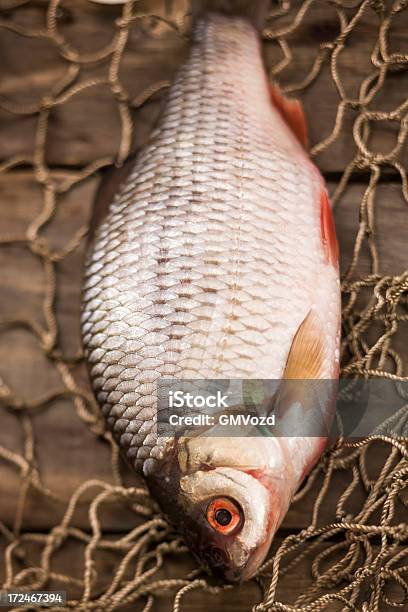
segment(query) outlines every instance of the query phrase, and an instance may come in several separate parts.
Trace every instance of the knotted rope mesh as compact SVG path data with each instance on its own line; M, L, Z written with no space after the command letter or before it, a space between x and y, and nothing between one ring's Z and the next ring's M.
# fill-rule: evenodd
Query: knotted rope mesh
M169 83L163 79L146 85L135 77L131 89L122 82L121 69L129 54L143 58L143 41L160 38L162 34L188 45L190 22L186 2L128 2L122 7L106 8L86 2L3 0L0 4L0 28L20 38L39 39L61 58L64 68L30 104L7 91L0 99L4 127L11 122L25 130L27 116L36 122L31 150L13 153L1 162L2 179L24 169L41 191L41 208L26 223L25 230L4 234L3 223L0 245L9 265L24 252L41 264L45 280L36 312L5 314L0 321L0 344L12 328L30 335L46 357L44 368L55 368L60 384L39 396L22 397L18 384L9 381L0 363L0 392L3 414L15 414L23 441L21 453L12 445L0 447L0 461L16 482L14 524L0 523L4 588L49 589L67 590L67 606L76 610L191 609L190 590L204 592L202 608L196 598L195 610L239 600L239 609L270 610L378 610L408 607L407 440L379 435L353 443L341 440L323 457L293 501L310 507L310 525L288 535L284 528L255 580L260 588L243 602L235 587L217 585L189 558L182 540L169 528L143 486L126 485L116 445L107 431L84 376L82 353L68 354L61 344L61 327L56 311L64 281L62 264L78 251L82 259L89 220L56 248L50 237L66 195L93 179L99 180L111 163L120 167L136 146L143 110L162 98ZM313 94L316 117L308 117L311 124L320 121L319 103L325 104L319 84L325 73L335 94L330 130L311 147L311 154L326 173L340 221L343 202L352 202L356 213L348 264L342 280L344 302L342 348L343 373L389 378L396 383L407 380L401 353L408 300L408 271L383 269L378 247L382 229L377 213L382 186L393 183L394 190L408 206L408 182L405 168L408 121L408 54L393 44L408 25L407 0L308 0L276 2L262 34L269 73L287 92L305 99ZM72 416L111 446L112 480L88 480L64 497L44 483L39 444L33 425L34 414L52 412L60 398L68 398L73 408ZM53 123L61 108L86 92L101 87L118 109L117 142L109 143L111 152L76 165L54 163L48 155L53 145ZM102 48L87 50L72 43L63 31L71 12L102 11L113 36L108 43L106 31ZM45 531L26 528L28 506L33 495L36 510L49 499L56 502L55 520ZM107 532L103 525L103 510L113 503L132 513L135 527L125 532ZM367 62L353 74L354 81L347 76L363 23L370 23ZM304 41L312 59L307 65L296 51L307 24L316 35ZM391 80L395 78L406 97L391 106L388 95ZM25 380L24 364L8 346L16 380ZM330 161L347 148L349 155L338 173L330 165ZM71 564L60 565L59 554L74 547L78 551ZM330 27L313 27L314 18L330 10ZM303 576L305 566L311 578L300 594L291 586ZM79 507L87 509L87 524L78 526L75 515ZM110 572L99 572L101 555L111 559ZM14 203L2 201L2 219L11 214ZM92 139L105 130L102 121L92 126ZM91 113L98 115L99 95L93 95ZM374 145L387 140L392 142L386 151ZM371 466L378 455L382 458L374 473ZM76 137L67 130L66 147ZM30 21L28 10L35 10L36 19ZM350 52L345 67L341 61ZM359 183L358 199L353 190Z

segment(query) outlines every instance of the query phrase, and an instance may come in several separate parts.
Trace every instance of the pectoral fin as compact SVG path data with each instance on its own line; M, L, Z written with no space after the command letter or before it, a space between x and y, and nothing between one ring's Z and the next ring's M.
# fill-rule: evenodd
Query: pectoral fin
M289 353L279 389L273 401L273 410L276 416L277 425L275 429L275 435L286 436L326 436L331 422L327 408L333 393L333 380L323 380L326 356L326 342L321 322L316 312L311 309L295 334Z
M311 309L308 314L300 326L294 337L288 356L282 379L317 379L321 378L323 370L326 350L326 343L321 323L316 313Z

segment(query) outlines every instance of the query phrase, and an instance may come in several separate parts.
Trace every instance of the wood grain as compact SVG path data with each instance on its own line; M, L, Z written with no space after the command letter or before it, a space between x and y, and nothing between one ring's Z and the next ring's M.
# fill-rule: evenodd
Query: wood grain
M214 595L199 590L193 591L183 596L181 610L192 612L207 612L209 608L214 612L247 612L262 599L261 588L252 581ZM319 544L312 553L299 560L295 567L280 579L275 601L282 601L286 604L293 604L299 596L303 595L313 582L311 567L313 559L327 548L324 544ZM71 541L66 541L62 547L52 555L52 569L61 575L65 573L77 579L82 579L84 567L84 547ZM92 592L93 596L103 593L112 580L121 557L118 553L111 550L96 551L93 557L95 562L94 569L97 575ZM164 563L164 567L154 576L158 579L184 578L194 566L189 555L173 557L171 562ZM176 590L165 592L156 592L152 612L168 612L172 607ZM16 564L16 569L23 569L24 561L36 564L40 562L40 547L32 544L28 544L21 550L22 561ZM52 580L45 587L50 590L65 590L70 599L79 599L82 594L82 588ZM402 599L402 589L395 581L389 580L386 591L389 599L397 601ZM320 572L326 571L344 554L344 550L333 554L319 565ZM132 612L142 609L141 603L121 607L122 612ZM330 612L339 612L344 608L344 604L333 601L330 605ZM130 566L124 577L124 581L131 579L134 568ZM381 612L391 612L394 608L385 604L381 606ZM368 583L363 590L365 599L369 593ZM373 545L373 553L378 554L378 546ZM281 542L277 538L274 547L278 548ZM0 555L3 555L4 545L0 545ZM5 569L0 567L0 580ZM346 582L342 581L339 586L346 586ZM283 565L292 557L283 560ZM356 605L362 604L361 599Z
M96 85L82 91L52 111L46 147L46 159L50 165L82 166L100 157L117 155L120 136L120 121L117 104L107 85ZM67 63L59 54L56 46L41 38L27 38L3 29L0 41L0 54L3 58L0 94L13 107L27 106L42 99L65 73ZM121 65L120 77L132 100L151 85L159 81L172 80L177 69L187 53L188 41L166 25L158 23L149 35L142 23L137 22L132 28ZM276 77L281 86L292 88L300 83L310 71L320 46L332 41L339 34L339 20L336 10L328 2L313 4L302 23L288 39L293 61ZM62 4L58 20L61 32L73 48L81 52L95 52L108 44L114 33L114 23L120 14L120 6L102 6L83 0ZM370 58L378 32L378 18L372 9L368 8L339 55L339 74L347 98L357 97L362 80L374 70ZM329 62L327 61L316 82L300 93L309 125L310 141L312 147L330 135L334 127L339 95L333 83ZM18 154L31 155L34 143L36 116L19 117L2 110L0 114L2 141L1 159ZM337 141L326 151L317 156L316 161L323 172L341 172L356 153L351 131L358 112L347 108L342 131ZM408 95L408 82L403 72L391 72L387 78L386 87L377 94L370 105L370 110L390 110L403 102ZM135 124L132 149L142 146L156 121L160 107L160 96L140 110L133 113ZM395 145L399 123L381 121L372 126L371 147L374 151L388 151ZM42 27L44 16L44 0L19 9L17 21L26 27ZM390 36L390 52L403 52L408 16L400 13ZM268 72L282 60L282 51L275 41L263 45ZM81 72L77 83L107 75L107 61L101 65L87 65ZM180 15L187 2L177 0L172 16ZM286 25L287 19L272 23L275 29ZM160 12L163 3L149 3L145 7L156 6ZM406 147L401 154L401 161L408 153ZM347 11L350 19L354 12Z
M85 479L96 478L113 482L109 445L94 436L77 414L70 398L59 398L48 407L33 412L33 427L37 442L37 460L45 484L65 501ZM42 398L48 391L62 389L60 375L45 356L36 336L26 329L18 327L0 333L0 376L20 398L28 400ZM0 316L34 317L38 324L44 325L41 307L44 289L43 273L39 260L23 246L0 248L0 282L2 289ZM94 197L98 191L97 206L103 205L117 187L118 178L125 173L126 168L117 174L111 172L106 175L89 179L58 199L55 217L42 234L55 249L62 248L77 229L89 221ZM378 243L385 271L389 273L399 273L408 267L408 254L405 245L406 206L399 186L387 183L379 187L377 207L379 232ZM79 300L85 244L84 240L79 249L58 267L57 281L58 291L56 309L61 345L65 355L75 355L80 347L79 318ZM0 178L0 200L6 204L0 211L0 223L5 233L24 232L29 221L37 215L41 205L41 194L30 172L12 172ZM335 211L343 268L347 267L358 221L358 208L364 185L352 185ZM45 529L61 520L63 509L62 503L43 499L37 492L30 492L24 522L26 529ZM0 507L0 519L12 526L15 515L20 480L15 469L0 460L0 477L2 496ZM22 452L23 442L18 415L1 408L0 444L16 452ZM134 513L122 505L112 504L103 513L102 521L104 528L113 531L133 527L136 519ZM282 528L291 530L301 528L310 523L314 497L314 492L290 509ZM75 522L78 526L89 527L88 508L85 500L76 514ZM329 501L322 506L320 519L323 523L335 519L334 506ZM339 473L337 478L339 491L345 489L350 480L349 473ZM85 389L88 384L85 368L74 372ZM403 327L397 337L398 347L407 354ZM373 470L379 469L383 454L373 455ZM127 483L134 484L138 480L125 469ZM368 256L364 250L361 265L368 272ZM363 499L362 489L355 499L356 508ZM319 479L314 490L318 491L322 483Z

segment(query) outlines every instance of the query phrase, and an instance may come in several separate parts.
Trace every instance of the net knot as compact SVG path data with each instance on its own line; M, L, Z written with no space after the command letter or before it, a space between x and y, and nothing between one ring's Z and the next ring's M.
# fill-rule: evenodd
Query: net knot
M362 111L364 108L364 104L358 100L351 98L347 98L343 100L345 103L349 108L358 112Z
M13 396L10 392L8 393L4 392L0 386L0 406L6 408L11 411L19 411L25 409L25 403L19 398Z
M30 243L30 248L33 253L45 259L50 259L51 257L51 252L47 243L44 239L38 237Z
M48 331L42 335L41 340L41 345L45 353L48 355L51 353L54 347L55 343L55 335Z
M40 105L40 109L43 110L49 110L53 107L55 103L53 98L49 96L44 96L41 101Z
M354 573L354 575L355 579L362 580L372 575L372 571L370 568L366 567L360 567L362 568L357 568Z
M59 548L62 544L67 538L68 537L68 533L67 528L61 525L60 525L53 528L50 534L51 540L52 540L55 547Z
M370 160L365 156L361 154L356 157L354 164L356 168L357 169L361 171L367 169L370 165Z
M125 29L129 27L133 21L132 18L129 18L122 16L115 20L115 25L120 29Z
M371 7L377 14L382 15L385 11L385 7L384 0L370 0L370 5Z
M49 173L46 168L42 167L36 167L35 172L35 177L36 179L39 183L44 185L49 183L50 181L50 177Z
M404 10L408 7L408 0L400 0L399 4L394 8L395 12L400 12Z
M315 527L314 525L310 525L308 526L300 532L299 536L302 537L302 536L306 538L307 537L313 535L315 531Z
M395 526L393 530L394 535L395 539L400 540L398 541L407 540L408 538L408 525L406 524L401 523L401 524Z
M113 82L111 86L111 90L115 97L118 101L124 103L128 102L129 98L126 92L120 84L116 82Z
M336 43L332 41L328 41L326 42L325 42L320 45L321 49L326 49L329 51L333 51L337 46L344 47L344 45L336 45Z

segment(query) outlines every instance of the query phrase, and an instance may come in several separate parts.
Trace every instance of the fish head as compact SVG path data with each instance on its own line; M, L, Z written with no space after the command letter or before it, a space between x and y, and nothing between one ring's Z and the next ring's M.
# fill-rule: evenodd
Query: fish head
M278 466L275 473L265 463L264 444L255 439L193 438L180 441L163 463L147 480L152 492L171 521L182 534L190 548L200 560L201 564L219 578L231 582L241 582L253 576L267 555L272 539L287 509L289 502L283 477Z
M185 533L186 538L201 560L214 574L226 580L234 582L251 578L267 554L271 542L275 520L270 492L253 476L241 470L228 467L219 467L207 471L201 470L185 476L180 480L179 503L188 523Z

